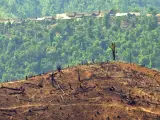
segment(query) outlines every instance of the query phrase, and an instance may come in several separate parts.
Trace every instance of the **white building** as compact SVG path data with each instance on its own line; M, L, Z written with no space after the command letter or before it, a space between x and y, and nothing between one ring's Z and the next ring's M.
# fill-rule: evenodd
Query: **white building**
M115 16L118 17L123 16L127 16L129 14L127 13L116 13Z

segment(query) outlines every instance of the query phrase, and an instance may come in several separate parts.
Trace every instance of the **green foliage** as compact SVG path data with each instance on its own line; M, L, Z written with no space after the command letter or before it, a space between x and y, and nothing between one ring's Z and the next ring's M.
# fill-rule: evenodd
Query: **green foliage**
M82 1L76 0L1 0L0 3L0 12L1 10L0 16L7 18L10 17L18 17L22 18L33 17L38 17L43 16L54 15L58 13L71 12L86 12L102 10L107 10L112 9L115 11L123 12L134 11L148 11L154 14L156 10L160 12L160 1L158 0L80 0Z
M91 62L93 57L96 61L94 62L112 60L112 52L110 48L111 43L115 43L117 52L116 56L118 60L126 61L130 62L130 56L132 56L132 62L139 64L144 64L149 67L160 68L160 42L159 44L160 36L160 26L157 24L155 16L147 17L143 16L139 17L131 16L126 17L112 17L109 22L110 26L107 30L104 22L106 18L83 18L80 20L61 20L54 23L56 24L48 23L36 23L29 21L19 25L10 24L11 27L8 27L8 24L0 24L0 78L1 82L8 81L25 78L25 76L28 76L37 74L55 69L57 64L61 64L64 67L75 65L80 63L85 60ZM133 26L132 24L136 24Z

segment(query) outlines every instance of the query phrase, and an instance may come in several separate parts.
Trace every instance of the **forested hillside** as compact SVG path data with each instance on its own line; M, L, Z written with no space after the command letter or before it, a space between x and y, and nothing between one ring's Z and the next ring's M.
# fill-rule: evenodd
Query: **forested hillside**
M49 15L53 15L59 13L69 12L73 11L78 12L86 12L101 10L108 10L112 8L113 8L120 12L138 11L143 12L152 12L156 10L160 12L160 1L158 0L79 0L81 1L77 0L1 0L0 3L0 17L18 17L22 18L33 17L39 17Z
M154 16L149 17L143 16L135 17L137 16L116 17L112 17L106 14L104 18L96 18L92 17L88 18L66 20L62 20L47 22L37 22L27 21L20 24L15 24L7 23L9 24L0 23L0 78L1 82L10 80L14 80L18 79L23 78L27 75L31 75L38 74L52 70L56 68L57 64L59 64L65 67L78 64L84 61L90 62L94 60L95 62L102 61L112 60L112 52L110 48L111 43L115 42L116 46L116 60L120 60L145 65L148 67L156 68L160 68L160 27L157 23L157 18Z

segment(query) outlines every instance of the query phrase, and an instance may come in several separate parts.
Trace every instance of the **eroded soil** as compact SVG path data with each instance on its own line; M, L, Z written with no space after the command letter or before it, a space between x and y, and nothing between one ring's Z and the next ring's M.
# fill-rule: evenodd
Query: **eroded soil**
M52 72L30 78L27 80L23 80L15 82L3 83L0 86L0 120L160 120L160 75L158 71L136 65L119 62L110 62L106 63L100 63L87 65L83 65L69 68L65 69L62 72L54 71L53 75Z

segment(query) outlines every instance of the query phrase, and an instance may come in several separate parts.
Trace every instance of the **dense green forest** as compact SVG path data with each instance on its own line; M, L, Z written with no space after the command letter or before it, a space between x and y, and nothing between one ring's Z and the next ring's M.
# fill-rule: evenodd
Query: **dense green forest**
M93 58L97 62L103 61L112 60L112 52L110 48L111 43L115 42L116 46L116 60L127 61L129 62L130 60L134 63L146 65L148 67L156 68L160 68L160 27L157 23L157 19L154 15L150 17L143 16L135 17L137 16L116 17L110 16L106 14L104 18L97 18L91 17L87 18L83 18L80 20L73 19L69 20L59 20L57 21L37 23L30 21L23 22L22 24L13 24L9 23L7 24L1 23L0 26L0 80L1 82L14 80L23 78L27 75L37 74L49 71L55 69L58 63L64 67L75 65L81 63L81 61L86 61L91 62Z
M147 12L152 12L156 10L159 12L160 12L160 0L79 0L81 1L77 0L0 0L0 17L18 17L22 18L33 17L39 17L49 15L54 15L58 13L71 12L69 11L80 12L86 12L102 10L108 10L112 8L113 8L120 12L137 11L142 12L140 11Z
M148 67L156 68L160 68L160 27L157 23L157 18L153 14L160 12L160 0L80 0L82 1L74 0L5 0L0 0L0 18L11 18L17 17L22 18L35 17L39 17L74 11L75 12L89 12L93 11L114 9L118 12L139 12L143 13L142 16L137 17L133 16L119 17L112 17L106 14L104 18L97 18L91 17L78 20L74 19L68 20L47 21L43 22L24 21L20 24L11 24L10 22L6 24L0 22L0 80L1 82L14 80L24 78L25 76L37 74L55 69L57 64L60 64L64 67L81 63L83 61L87 61L91 62L93 58L98 62L112 59L112 52L109 46L114 42L116 43L116 60L129 61L140 64L144 64ZM153 13L152 17L146 17L145 13Z

